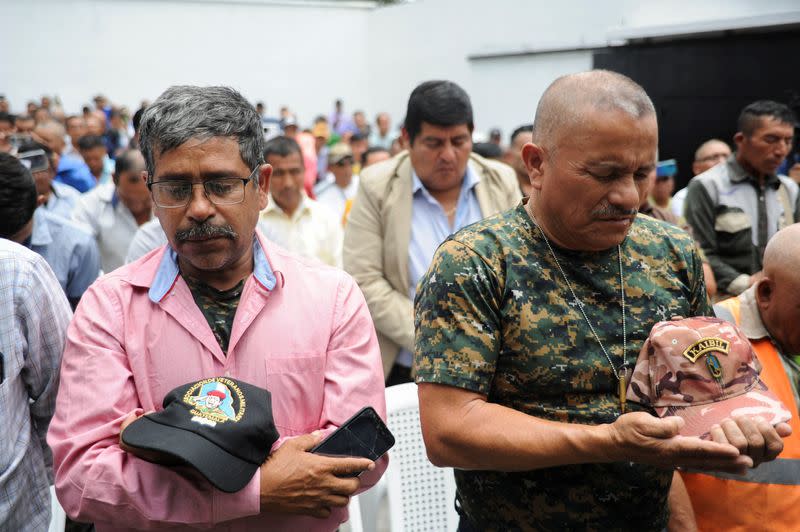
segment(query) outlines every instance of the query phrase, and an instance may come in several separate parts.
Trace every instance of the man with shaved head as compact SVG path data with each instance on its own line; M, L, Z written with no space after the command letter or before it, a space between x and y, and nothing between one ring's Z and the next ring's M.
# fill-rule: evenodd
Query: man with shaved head
M95 187L96 182L88 167L81 158L66 153L65 128L59 122L49 121L36 126L33 136L37 140L48 146L59 158L58 166L54 180L71 186L81 192L85 192Z
M514 208L462 229L441 244L416 295L416 379L419 384L420 416L428 456L435 465L455 467L461 530L663 530L669 521L667 503L675 465L740 473L757 463L770 460L782 449L781 438L792 431L787 424L763 427L746 418L728 422L713 441L676 437L684 422L678 418L658 418L638 404L627 404L624 395L632 366L653 324L677 316L710 315L699 254L689 234L663 221L636 215L648 189L648 175L655 165L658 135L655 108L644 90L628 77L603 70L560 77L544 93L536 111L531 141L521 151L531 184L531 195ZM676 483L672 496L686 505L683 485Z
M790 424L795 430L784 442L784 450L774 462L763 464L741 477L694 472L682 474L691 500L700 530L761 530L766 522L773 530L794 530L800 517L800 420L798 416L800 371L800 275L797 268L800 255L800 224L793 224L776 233L767 245L764 256L763 277L739 296L718 303L713 307L717 316L736 324L749 339L763 368L760 377L792 412Z
M726 160L731 154L731 150L727 143L718 139L711 138L699 146L695 153L692 167L693 175L698 175L718 164ZM680 190L674 195L670 204L670 208L677 218L683 218L684 204L686 196L688 192L688 183L687 186Z

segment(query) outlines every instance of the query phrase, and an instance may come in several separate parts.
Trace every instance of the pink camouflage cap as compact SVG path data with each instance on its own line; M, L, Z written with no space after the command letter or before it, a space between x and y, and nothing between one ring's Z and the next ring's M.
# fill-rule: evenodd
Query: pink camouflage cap
M686 420L680 435L707 437L712 426L728 418L742 416L760 417L773 425L790 420L790 412L759 378L761 367L748 339L731 323L716 318L696 317L656 323L640 352L627 392L628 400L652 407L659 417L678 416Z

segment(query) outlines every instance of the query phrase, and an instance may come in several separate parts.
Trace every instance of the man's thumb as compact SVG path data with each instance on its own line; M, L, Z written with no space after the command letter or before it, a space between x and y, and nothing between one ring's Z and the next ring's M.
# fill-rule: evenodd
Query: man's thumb
M321 431L314 431L314 432L293 438L289 443L300 450L307 451L311 450L315 446L323 439L323 435Z
M648 430L650 436L658 438L670 438L678 435L680 430L685 425L685 421L681 417L675 416L671 416L663 418L653 418L654 423L652 423Z

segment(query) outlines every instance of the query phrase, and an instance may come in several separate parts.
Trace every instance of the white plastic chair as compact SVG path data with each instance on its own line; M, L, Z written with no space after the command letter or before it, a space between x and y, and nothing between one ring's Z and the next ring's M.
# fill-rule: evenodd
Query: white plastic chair
M51 505L51 519L48 532L64 532L66 523L66 515L64 510L61 506L56 496L54 487L50 485Z
M387 480L390 522L392 532L432 532L453 531L457 530L459 518L454 506L456 488L452 468L436 468L427 458L420 425L417 386L414 382L390 387L386 389L387 424L397 442L390 452L390 460L385 476Z
M348 508L349 518L342 528L346 528L349 527L349 532L364 532L359 496L352 496Z

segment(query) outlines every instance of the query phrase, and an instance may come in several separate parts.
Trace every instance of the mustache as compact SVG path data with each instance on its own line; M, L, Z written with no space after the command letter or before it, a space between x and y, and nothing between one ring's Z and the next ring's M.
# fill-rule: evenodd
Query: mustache
M609 204L605 204L592 211L591 215L596 218L605 218L628 217L632 217L638 214L638 208L628 209L623 209Z
M175 238L179 243L187 240L192 240L219 237L234 239L238 238L238 233L229 225L215 225L208 223L202 223L193 225L187 229L179 230L175 232Z

